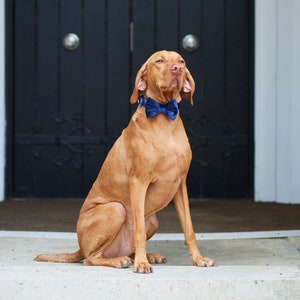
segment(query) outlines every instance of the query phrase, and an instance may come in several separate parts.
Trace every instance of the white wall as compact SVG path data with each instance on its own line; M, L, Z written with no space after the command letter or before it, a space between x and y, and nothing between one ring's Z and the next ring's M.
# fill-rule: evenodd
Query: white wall
M6 124L5 117L5 0L0 0L0 201L4 200L5 180L5 128Z
M300 57L300 0L256 0L255 55L256 59L255 66L255 200L260 201L274 201L284 203L300 203Z

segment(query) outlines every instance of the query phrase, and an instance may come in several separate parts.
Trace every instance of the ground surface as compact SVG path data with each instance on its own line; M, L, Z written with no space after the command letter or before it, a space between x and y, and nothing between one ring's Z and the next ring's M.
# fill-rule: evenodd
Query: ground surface
M300 229L300 205L295 205L268 203L257 203L252 200L222 200L198 201L192 200L190 203L191 211L195 232L227 232L250 231L289 230ZM75 232L77 219L83 200L37 200L5 201L0 203L0 230L43 231ZM159 233L168 233L181 232L181 228L172 202L170 205L158 214L159 222Z

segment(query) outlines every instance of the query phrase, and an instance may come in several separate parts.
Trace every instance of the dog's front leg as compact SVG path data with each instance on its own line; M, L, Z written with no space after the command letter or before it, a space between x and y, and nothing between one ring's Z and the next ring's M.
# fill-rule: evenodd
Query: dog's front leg
M146 191L148 187L148 184L142 183L138 178L132 178L130 181L130 196L134 227L134 246L135 250L134 269L133 271L139 273L150 273L153 271L150 263L148 262L146 254L146 241L145 218L145 211L144 213Z
M175 206L183 231L185 238L185 243L188 247L190 256L193 264L197 266L207 267L214 266L215 262L209 258L202 256L198 248L194 231L191 218L188 200L188 197L186 183L184 180L180 186L175 196L174 201Z

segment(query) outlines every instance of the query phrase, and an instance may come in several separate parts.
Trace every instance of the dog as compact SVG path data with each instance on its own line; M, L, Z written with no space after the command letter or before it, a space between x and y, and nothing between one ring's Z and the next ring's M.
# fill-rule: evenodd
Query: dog
M129 123L111 149L104 162L97 178L87 196L80 211L77 226L78 241L80 249L76 253L60 254L42 254L36 257L36 261L59 262L78 262L83 260L83 264L89 266L107 266L119 268L127 268L134 262L133 271L137 273L153 273L152 263L166 263L166 258L160 254L152 253L146 253L146 242L154 235L158 228L158 221L155 214L164 208L173 200L185 237L192 263L197 266L208 267L216 265L213 260L202 256L198 248L192 223L189 206L186 179L192 157L192 153L182 120L178 111L178 103L185 97L193 106L193 96L195 85L193 78L186 66L184 59L176 52L163 50L152 54L139 70L136 75L135 84L130 100L131 105L139 101L138 106Z

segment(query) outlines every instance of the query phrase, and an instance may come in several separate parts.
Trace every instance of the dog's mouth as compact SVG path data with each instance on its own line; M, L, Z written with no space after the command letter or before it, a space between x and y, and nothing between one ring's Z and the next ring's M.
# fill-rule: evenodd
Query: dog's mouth
M170 83L170 87L172 88L176 88L179 87L180 83L181 82L177 79L179 78L177 78L173 79Z
M168 81L164 82L163 83L159 85L160 89L160 90L165 91L173 90L176 89L176 90L179 89L179 91L182 87L182 77L180 76L172 76Z

